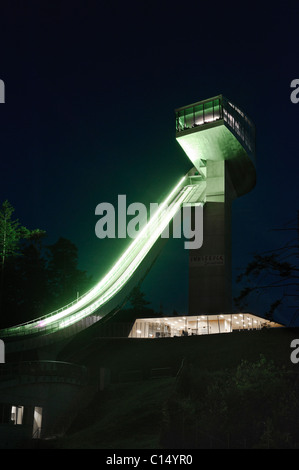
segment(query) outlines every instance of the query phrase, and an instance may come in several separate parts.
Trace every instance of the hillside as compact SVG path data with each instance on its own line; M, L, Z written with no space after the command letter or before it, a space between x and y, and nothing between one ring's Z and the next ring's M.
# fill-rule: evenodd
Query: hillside
M283 432L278 439L275 425L287 433L290 425L290 447L296 447L299 436L291 421L299 418L299 405L293 393L297 388L297 367L290 360L290 342L299 336L299 329L273 329L258 331L246 331L230 334L150 340L94 338L82 348L71 352L68 347L68 358L87 366L94 380L98 375L100 368L105 368L109 373L109 384L104 391L98 391L92 402L79 414L65 437L55 444L59 448L140 449L192 447L228 447L227 440L230 435L230 446L242 447L246 441L248 446L263 446L265 430L260 430L261 424L269 421L274 437L266 440L265 446L275 445L283 447L287 445ZM282 400L290 405L285 409L275 406ZM241 426L238 434L247 436L237 441L234 431ZM211 399L215 407L211 416L206 410L211 407ZM218 408L221 402L225 404L223 409ZM238 422L243 412L243 421ZM222 429L223 422L227 426ZM237 399L231 402L232 397Z

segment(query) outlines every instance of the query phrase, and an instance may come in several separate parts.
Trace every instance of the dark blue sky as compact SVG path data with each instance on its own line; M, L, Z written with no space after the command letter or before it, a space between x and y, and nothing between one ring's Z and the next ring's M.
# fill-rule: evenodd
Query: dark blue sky
M143 3L91 1L27 1L2 2L0 9L0 77L6 83L6 104L0 106L1 177L0 200L8 199L16 209L16 215L27 228L46 229L49 244L61 236L68 238L78 246L81 267L93 275L95 281L100 279L123 249L122 240L98 240L95 235L95 206L101 202L116 202L118 194L126 194L129 202L159 202L171 187L191 166L175 139L174 109L222 93L245 110L257 126L257 185L254 190L234 203L233 228L234 277L245 265L253 252L280 246L282 233L270 231L295 218L298 207L298 161L299 157L298 126L299 106L290 102L290 82L299 76L297 43L298 3L276 2L269 7L261 7L261 3L239 4L238 8L206 2ZM182 243L171 241L154 267L144 285L148 298L156 305L163 304L165 310L176 309L183 312L187 302L187 258Z

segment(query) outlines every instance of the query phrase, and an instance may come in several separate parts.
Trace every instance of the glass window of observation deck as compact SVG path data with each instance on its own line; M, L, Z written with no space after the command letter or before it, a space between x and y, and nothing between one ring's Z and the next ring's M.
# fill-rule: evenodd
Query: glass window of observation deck
M214 120L219 119L220 119L221 115L221 106L220 99L215 99L213 103L214 108L213 113Z
M194 107L190 108L185 110L185 127L190 128L194 127Z
M184 130L184 111L178 111L176 114L176 128L177 132Z
M209 122L213 121L213 102L212 101L204 103L204 122Z
M203 113L203 104L199 104L194 107L195 113L195 125L199 125L203 124L204 120Z
M202 103L195 104L194 106L177 111L176 116L176 125L177 133L186 129L191 129L197 126L214 121L221 118L222 114L221 109L221 100L218 98Z

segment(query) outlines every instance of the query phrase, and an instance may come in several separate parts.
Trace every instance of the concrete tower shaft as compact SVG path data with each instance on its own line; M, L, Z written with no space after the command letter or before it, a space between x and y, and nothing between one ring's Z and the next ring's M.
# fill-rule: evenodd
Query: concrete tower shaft
M232 203L235 198L247 193L254 187L256 182L255 159L255 128L252 122L241 109L219 94L218 96L176 110L176 139L190 159L195 168L189 172L205 181L205 187L203 237L203 246L198 250L189 250L189 315L228 313L232 312L232 258L231 235L231 211Z

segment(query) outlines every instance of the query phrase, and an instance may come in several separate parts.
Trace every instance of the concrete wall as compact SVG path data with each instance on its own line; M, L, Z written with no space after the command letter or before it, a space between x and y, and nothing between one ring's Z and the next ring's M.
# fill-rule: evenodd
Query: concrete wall
M227 162L223 161L207 161L207 178L206 201L203 216L203 246L198 250L189 250L189 315L228 313L232 311L232 270L231 229L231 204L236 195L235 191L232 185L227 167Z
M14 385L11 383L6 387L2 385L0 389L0 404L24 406L24 410L23 425L9 425L10 436L21 436L31 438L34 430L34 411L36 407L42 408L42 437L50 437L56 434L62 434L65 429L70 425L80 408L86 405L90 396L89 390L84 387L77 384L63 383L46 383L18 384ZM7 432L7 425L2 424L0 428L4 434ZM8 442L7 438L4 442Z

